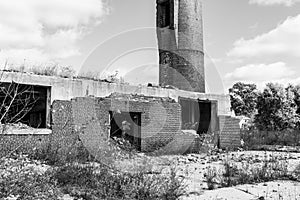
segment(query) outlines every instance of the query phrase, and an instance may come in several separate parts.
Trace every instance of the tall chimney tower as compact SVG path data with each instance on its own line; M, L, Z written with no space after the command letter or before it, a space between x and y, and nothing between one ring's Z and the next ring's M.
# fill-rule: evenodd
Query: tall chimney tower
M205 93L205 79L204 62L203 39L202 7L202 0L157 0L157 33L159 52L160 63L159 76L159 85L164 86L171 85L183 90Z

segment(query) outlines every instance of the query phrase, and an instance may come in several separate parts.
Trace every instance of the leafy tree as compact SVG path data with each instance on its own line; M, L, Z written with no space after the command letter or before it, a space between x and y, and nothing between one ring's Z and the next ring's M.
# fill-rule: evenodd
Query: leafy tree
M237 116L242 116L242 115L246 116L251 117L253 116L256 110L256 104L258 93L257 86L254 84L248 84L240 82L234 84L232 88L229 89L231 102L231 106Z
M296 106L297 104L297 109L296 113L299 114L300 114L300 85L292 86L294 85L289 85L288 88L290 88L294 94L294 99Z
M295 129L300 120L299 116L296 112L297 110L297 106L294 100L295 96L293 91L291 87L284 88L282 85L278 84L268 83L266 87L262 93L260 93L257 99L257 110L258 112L255 117L255 123L257 127L261 130L267 130L280 131L289 128Z

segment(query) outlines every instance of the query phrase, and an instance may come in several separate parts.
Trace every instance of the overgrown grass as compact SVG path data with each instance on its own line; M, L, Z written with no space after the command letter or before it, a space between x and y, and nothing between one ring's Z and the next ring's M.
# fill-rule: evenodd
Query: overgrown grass
M247 149L254 149L263 145L274 145L293 146L299 146L300 136L300 131L298 130L293 130L273 131L260 131L254 127L252 127L248 130L242 130L241 133L241 138L244 142L244 147Z
M49 199L58 199L59 196L62 196L62 194L56 186L56 182L52 178L52 171L47 167L36 161L33 161L24 156L22 156L16 159L0 159L0 199L4 199L8 197L14 197L21 200L42 199L44 200Z
M71 67L67 66L61 66L55 63L50 63L52 64L47 64L43 66L42 65L27 67L23 66L25 65L18 66L12 65L8 66L5 70L6 71L19 72L23 73L24 72L32 73L37 75L54 76L62 77L67 78L71 78L75 76L76 75L76 71Z
M70 194L72 197L87 199L123 199L160 199L173 200L177 199L184 194L184 187L182 183L183 179L178 178L175 171L171 171L171 173L166 175L158 174L148 174L144 172L126 173L118 171L114 171L105 167L101 166L96 167L92 166L84 166L71 164L60 168L56 171L54 176L64 193Z
M4 199L10 196L19 199L60 199L64 194L68 194L75 199L96 200L101 199L114 200L121 199L125 200L144 199L154 199L175 200L185 194L186 187L184 183L184 178L177 175L177 170L173 167L166 169L162 169L158 172L152 169L152 163L133 163L133 165L138 165L132 170L128 171L122 170L122 166L108 166L94 161L86 160L82 160L75 157L71 161L68 157L62 164L62 160L58 158L58 153L50 148L48 148L29 157L2 158L0 165L0 199ZM33 160L33 158L43 160L39 161ZM140 167L139 164L144 164Z
M52 166L60 166L65 164L74 162L83 163L91 161L94 161L94 157L88 152L81 142L76 142L63 146L68 149L68 153L63 153L61 152L61 148L60 146L48 144L44 147L39 149L35 149L30 155L29 153L29 158L33 160L38 160Z
M71 78L82 79L98 81L105 82L113 83L124 84L128 85L129 83L125 81L123 77L118 75L118 73L116 70L113 74L100 75L100 72L92 71L82 71L77 74L75 70L70 66L62 66L56 63L47 63L49 64L41 65L28 66L22 65L7 65L3 71L13 72L28 73L37 74L35 75L53 76L67 78Z
M234 186L240 184L248 184L265 182L277 180L283 180L292 179L292 174L288 172L288 163L286 160L282 160L277 157L272 157L269 159L265 156L264 160L260 163L251 164L247 162L241 163L239 166L237 163L227 160L223 164L222 168L217 169L216 167L208 167L205 176L206 182L209 190L214 189L217 187L229 187Z

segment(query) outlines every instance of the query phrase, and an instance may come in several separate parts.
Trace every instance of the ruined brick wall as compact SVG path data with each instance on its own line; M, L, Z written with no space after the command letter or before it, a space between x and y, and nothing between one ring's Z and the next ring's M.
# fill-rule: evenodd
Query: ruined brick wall
M74 129L74 123L71 101L54 101L52 107L52 133L50 139L51 152L57 153L62 161L70 159L70 160L76 157L78 153L76 147L80 146L80 143L78 135Z
M144 112L142 116L142 120L144 119L144 123L142 122L142 149L146 151L148 150L152 150L154 144L158 141L167 143L173 139L175 135L181 130L181 107L178 103L174 103L164 102L161 104L152 103L148 104L147 108Z
M105 125L109 120L109 111L134 112L141 113L141 145L142 151L151 151L157 143L167 143L173 139L174 135L180 131L181 125L181 106L177 103L172 103L165 101L162 102L153 100L145 101L130 101L123 99L105 99L97 98L96 111L97 117L100 121L101 126L105 131L106 127Z
M53 131L52 142L55 142L64 151L69 151L67 147L75 143L78 139L80 134L85 134L83 138L87 141L91 141L95 143L100 140L104 141L109 138L110 134L109 129L110 116L109 112L133 112L141 114L141 147L142 151L153 151L158 146L162 144L166 144L173 140L175 136L181 133L181 105L173 101L163 100L160 98L138 96L132 99L126 98L126 94L125 97L100 98L84 97L76 98L71 101L58 101L53 104ZM219 140L221 148L236 148L240 146L240 135L239 120L228 116L219 116L220 127ZM204 145L195 140L190 142L193 150L196 151ZM215 146L217 139L213 139L210 145Z
M95 127L104 140L110 136L106 125L109 123L109 111L134 112L141 113L141 145L142 151L151 151L154 145L159 142L166 143L172 140L176 133L180 132L181 124L181 108L179 104L175 102L163 101L154 98L150 98L147 100L136 101L136 100L105 98L85 98L78 98L74 99L70 102L66 101L58 101L52 106L56 113L53 113L53 140L61 146L63 145L67 146L66 142L69 144L76 139L82 130L84 130L84 126L94 121L100 125ZM70 121L67 120L72 116Z
M33 154L37 151L41 151L47 149L49 144L49 135L47 134L38 134L34 135L24 134L2 134L4 135L0 135L0 158L4 156L8 156L12 153Z
M220 129L219 138L219 142L220 148L225 149L234 149L241 146L241 139L240 128L239 124L240 120L239 119L228 116L219 116Z
M77 152L79 146L83 146L78 139L78 134L74 131L75 129L73 121L74 121L72 113L72 106L71 101L54 101L53 103L51 112L52 112L52 134L30 134L30 132L27 134L4 134L0 135L0 157L7 155L11 152L26 154L31 154L38 153L44 150L50 150L51 153L57 154L59 158L63 161L77 157L79 152ZM23 133L21 130L19 132Z

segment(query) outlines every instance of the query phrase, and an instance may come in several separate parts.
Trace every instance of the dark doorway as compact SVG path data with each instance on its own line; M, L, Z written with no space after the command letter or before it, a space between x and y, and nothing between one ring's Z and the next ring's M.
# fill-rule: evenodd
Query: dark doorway
M21 84L13 82L11 83L0 83L0 94L1 110L0 115L2 119L2 123L18 123L20 122L34 128L46 128L48 120L48 100L50 89L50 87Z
M200 101L198 102L200 113L200 118L199 122L198 133L207 133L209 131L211 120L211 102Z
M110 132L110 136L119 138L124 137L138 150L140 151L141 149L141 113L137 112L115 112L109 111L110 117L110 128L111 126Z
M213 118L217 118L217 111L212 109L217 109L216 104L217 103L209 101L201 100L197 100L184 98L180 98L179 101L182 111L182 129L189 129L196 130L198 134L201 134L213 131L217 128L215 122L217 122L216 119L211 119Z

